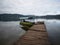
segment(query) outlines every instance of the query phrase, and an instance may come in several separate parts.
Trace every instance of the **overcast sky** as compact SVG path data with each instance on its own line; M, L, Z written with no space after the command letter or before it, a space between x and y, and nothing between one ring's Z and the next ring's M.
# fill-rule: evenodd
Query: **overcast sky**
M14 13L28 15L28 14L31 15L29 14L36 15L40 15L38 16L42 15L45 15L50 14L48 15L53 14L60 14L60 0L0 0L0 13Z

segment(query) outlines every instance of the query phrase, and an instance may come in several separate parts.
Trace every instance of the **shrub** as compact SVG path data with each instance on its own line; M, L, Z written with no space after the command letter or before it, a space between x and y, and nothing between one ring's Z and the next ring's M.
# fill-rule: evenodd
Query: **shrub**
M20 22L20 23L23 27L22 28L27 31L33 24L32 22Z
M29 22L20 22L21 25L30 27L34 24L33 23Z
M26 31L31 27L25 26L21 28L24 29Z

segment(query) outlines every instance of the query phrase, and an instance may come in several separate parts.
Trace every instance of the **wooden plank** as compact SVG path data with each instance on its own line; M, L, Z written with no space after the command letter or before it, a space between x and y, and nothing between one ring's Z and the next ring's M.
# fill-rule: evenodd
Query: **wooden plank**
M19 39L15 45L50 45L50 43L48 39L48 35L46 31L45 26L44 24L37 24L33 26L27 31L27 33Z

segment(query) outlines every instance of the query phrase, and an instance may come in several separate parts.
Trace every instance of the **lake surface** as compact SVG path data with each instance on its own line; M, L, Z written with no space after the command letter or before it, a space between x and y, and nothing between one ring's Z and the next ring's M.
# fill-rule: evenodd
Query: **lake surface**
M0 22L0 45L12 45L14 42L18 40L18 38L19 38L23 35L24 35L25 32L22 28L21 30L21 25L19 25L19 21L14 21L16 22L13 21L11 22Z
M25 31L22 29L21 30L21 25L19 25L19 21L15 21L7 22L1 22L0 20L0 45L12 45L13 41L14 42L19 38L27 32ZM48 34L50 42L54 45L60 45L60 20L54 20L56 19L51 20L41 19L38 19L34 20L30 20L28 21L35 22L40 21L44 21L45 23Z
M45 23L47 30L49 38L50 42L51 40L52 45L60 45L60 20L47 20Z

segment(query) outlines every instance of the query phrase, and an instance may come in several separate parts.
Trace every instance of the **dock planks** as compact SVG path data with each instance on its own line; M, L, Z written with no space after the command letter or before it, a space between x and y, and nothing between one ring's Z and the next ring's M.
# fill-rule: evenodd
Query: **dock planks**
M26 34L19 39L15 45L50 45L50 43L48 39L48 35L44 24L37 24L35 25L34 25L28 30Z

